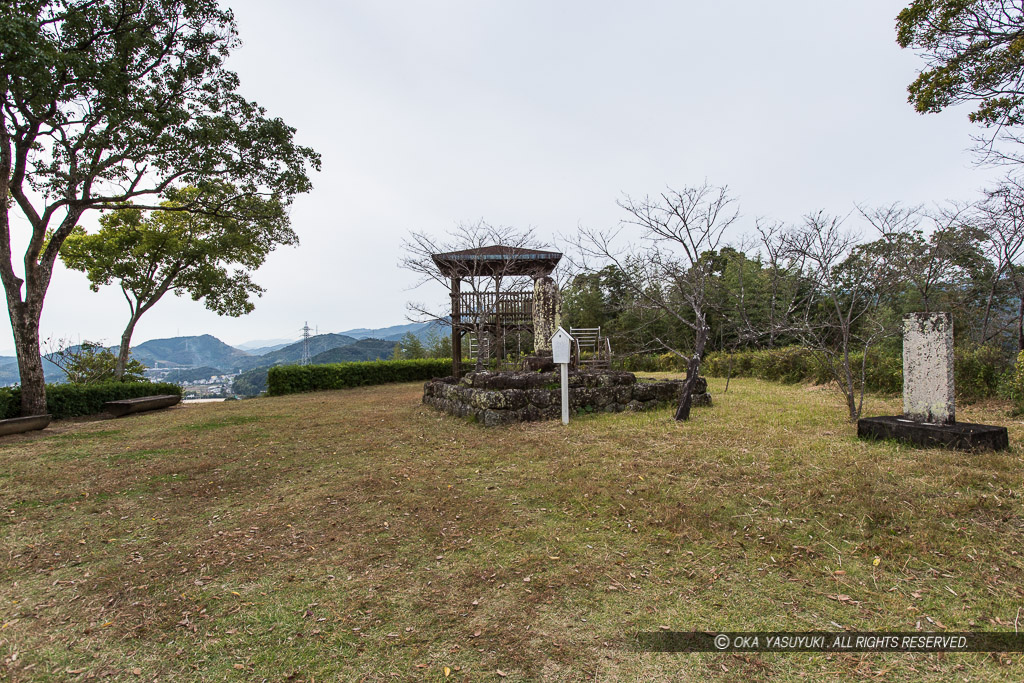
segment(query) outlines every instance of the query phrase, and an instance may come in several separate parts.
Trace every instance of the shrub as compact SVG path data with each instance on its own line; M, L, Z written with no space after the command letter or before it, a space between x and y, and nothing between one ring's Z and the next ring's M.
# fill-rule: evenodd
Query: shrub
M1017 354L1016 363L1011 372L1007 373L1003 388L1003 393L1012 400L1014 405L1013 414L1018 415L1024 413L1024 350Z
M902 352L897 349L881 350L869 349L865 377L867 390L889 394L902 394L903 383ZM858 367L862 356L858 353L857 358Z
M167 394L181 395L182 390L179 385L167 383L133 382L107 382L87 385L71 384L51 384L46 386L47 402L47 410L55 420L101 413L105 402L152 395ZM9 388L0 388L0 417L6 419L20 416L21 391L19 386Z
M1003 352L996 347L986 345L972 347L956 348L954 356L954 377L957 399L969 402L996 395L1002 377L1007 368Z
M617 369L630 372L655 372L659 371L657 356L651 355L629 355L627 356L613 358L612 365Z
M748 350L730 353L726 352L714 352L707 355L702 364L702 374L714 377L724 377L730 374L735 377L750 377L786 383L794 383L804 381L820 381L824 379L820 368L811 351L805 348L793 346L776 349Z
M741 351L732 353L716 352L709 354L702 365L702 374L714 377L728 376L730 359L732 363L731 374L735 377L753 377L770 381L791 383L804 381L822 384L832 381L830 374L818 361L814 353L806 348L793 346L779 349ZM1002 352L997 348L990 346L963 346L957 348L954 355L954 374L958 400L971 401L996 395L1006 371L1006 365ZM865 372L865 386L868 391L890 394L900 394L903 386L902 355L899 347L869 348ZM850 357L851 368L858 379L863 353L852 353ZM1021 405L1024 410L1024 374L1019 387ZM1013 389L1007 388L1006 393L1011 394Z
M409 360L374 361L302 366L296 365L278 366L268 369L267 395L279 395L399 382L423 381L450 374L452 359L414 359Z
M133 357L129 358L122 377L117 380L115 373L118 357L111 350L96 342L84 341L80 345L66 347L47 355L47 359L65 372L67 383L78 384L96 384L112 382L145 382L145 365Z
M677 354L669 352L656 357L657 370L667 372L685 372L688 368L688 362Z

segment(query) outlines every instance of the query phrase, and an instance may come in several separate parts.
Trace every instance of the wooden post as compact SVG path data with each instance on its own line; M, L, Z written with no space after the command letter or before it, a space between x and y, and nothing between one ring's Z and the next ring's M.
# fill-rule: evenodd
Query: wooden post
M460 278L453 277L451 281L451 318L452 340L452 368L453 376L458 379L461 373L461 361L462 349L461 345L462 333L461 327L460 292Z
M569 421L568 368L568 363L560 363L561 386L562 420L563 425L568 425Z

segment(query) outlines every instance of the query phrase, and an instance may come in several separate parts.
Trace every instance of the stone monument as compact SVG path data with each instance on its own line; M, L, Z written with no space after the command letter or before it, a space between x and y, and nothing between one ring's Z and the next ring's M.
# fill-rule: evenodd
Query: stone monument
M549 276L543 276L535 279L533 296L532 315L535 349L536 355L552 355L551 338L560 327L561 323L561 306L559 289L554 279Z
M858 420L858 437L872 439L894 439L926 447L947 447L962 450L1002 450L1008 448L1008 434L1005 427L955 422L953 333L951 313L914 313L905 315L903 321L903 415L866 418Z

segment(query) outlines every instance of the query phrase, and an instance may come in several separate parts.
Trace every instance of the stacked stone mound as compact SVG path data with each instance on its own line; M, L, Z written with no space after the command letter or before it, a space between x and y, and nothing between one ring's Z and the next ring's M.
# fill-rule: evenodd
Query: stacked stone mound
M468 417L488 426L538 420L559 419L561 415L561 397L558 373L550 372L503 373L477 372L464 375L460 380L450 377L433 379L425 384L423 402L444 412L461 417ZM679 402L683 388L683 380L638 381L633 373L626 372L569 372L569 396L570 412L614 412L647 410ZM693 406L711 405L705 378L698 378L693 397Z

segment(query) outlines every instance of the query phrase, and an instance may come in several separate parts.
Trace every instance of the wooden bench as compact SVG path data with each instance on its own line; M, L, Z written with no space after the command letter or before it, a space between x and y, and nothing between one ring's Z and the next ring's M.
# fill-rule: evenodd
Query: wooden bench
M0 436L25 432L30 431L43 429L48 426L53 416L49 414L13 418L0 420Z
M135 413L159 409L172 406L180 402L181 396L173 393L172 395L155 395L107 402L103 404L103 409L115 417L119 417Z

